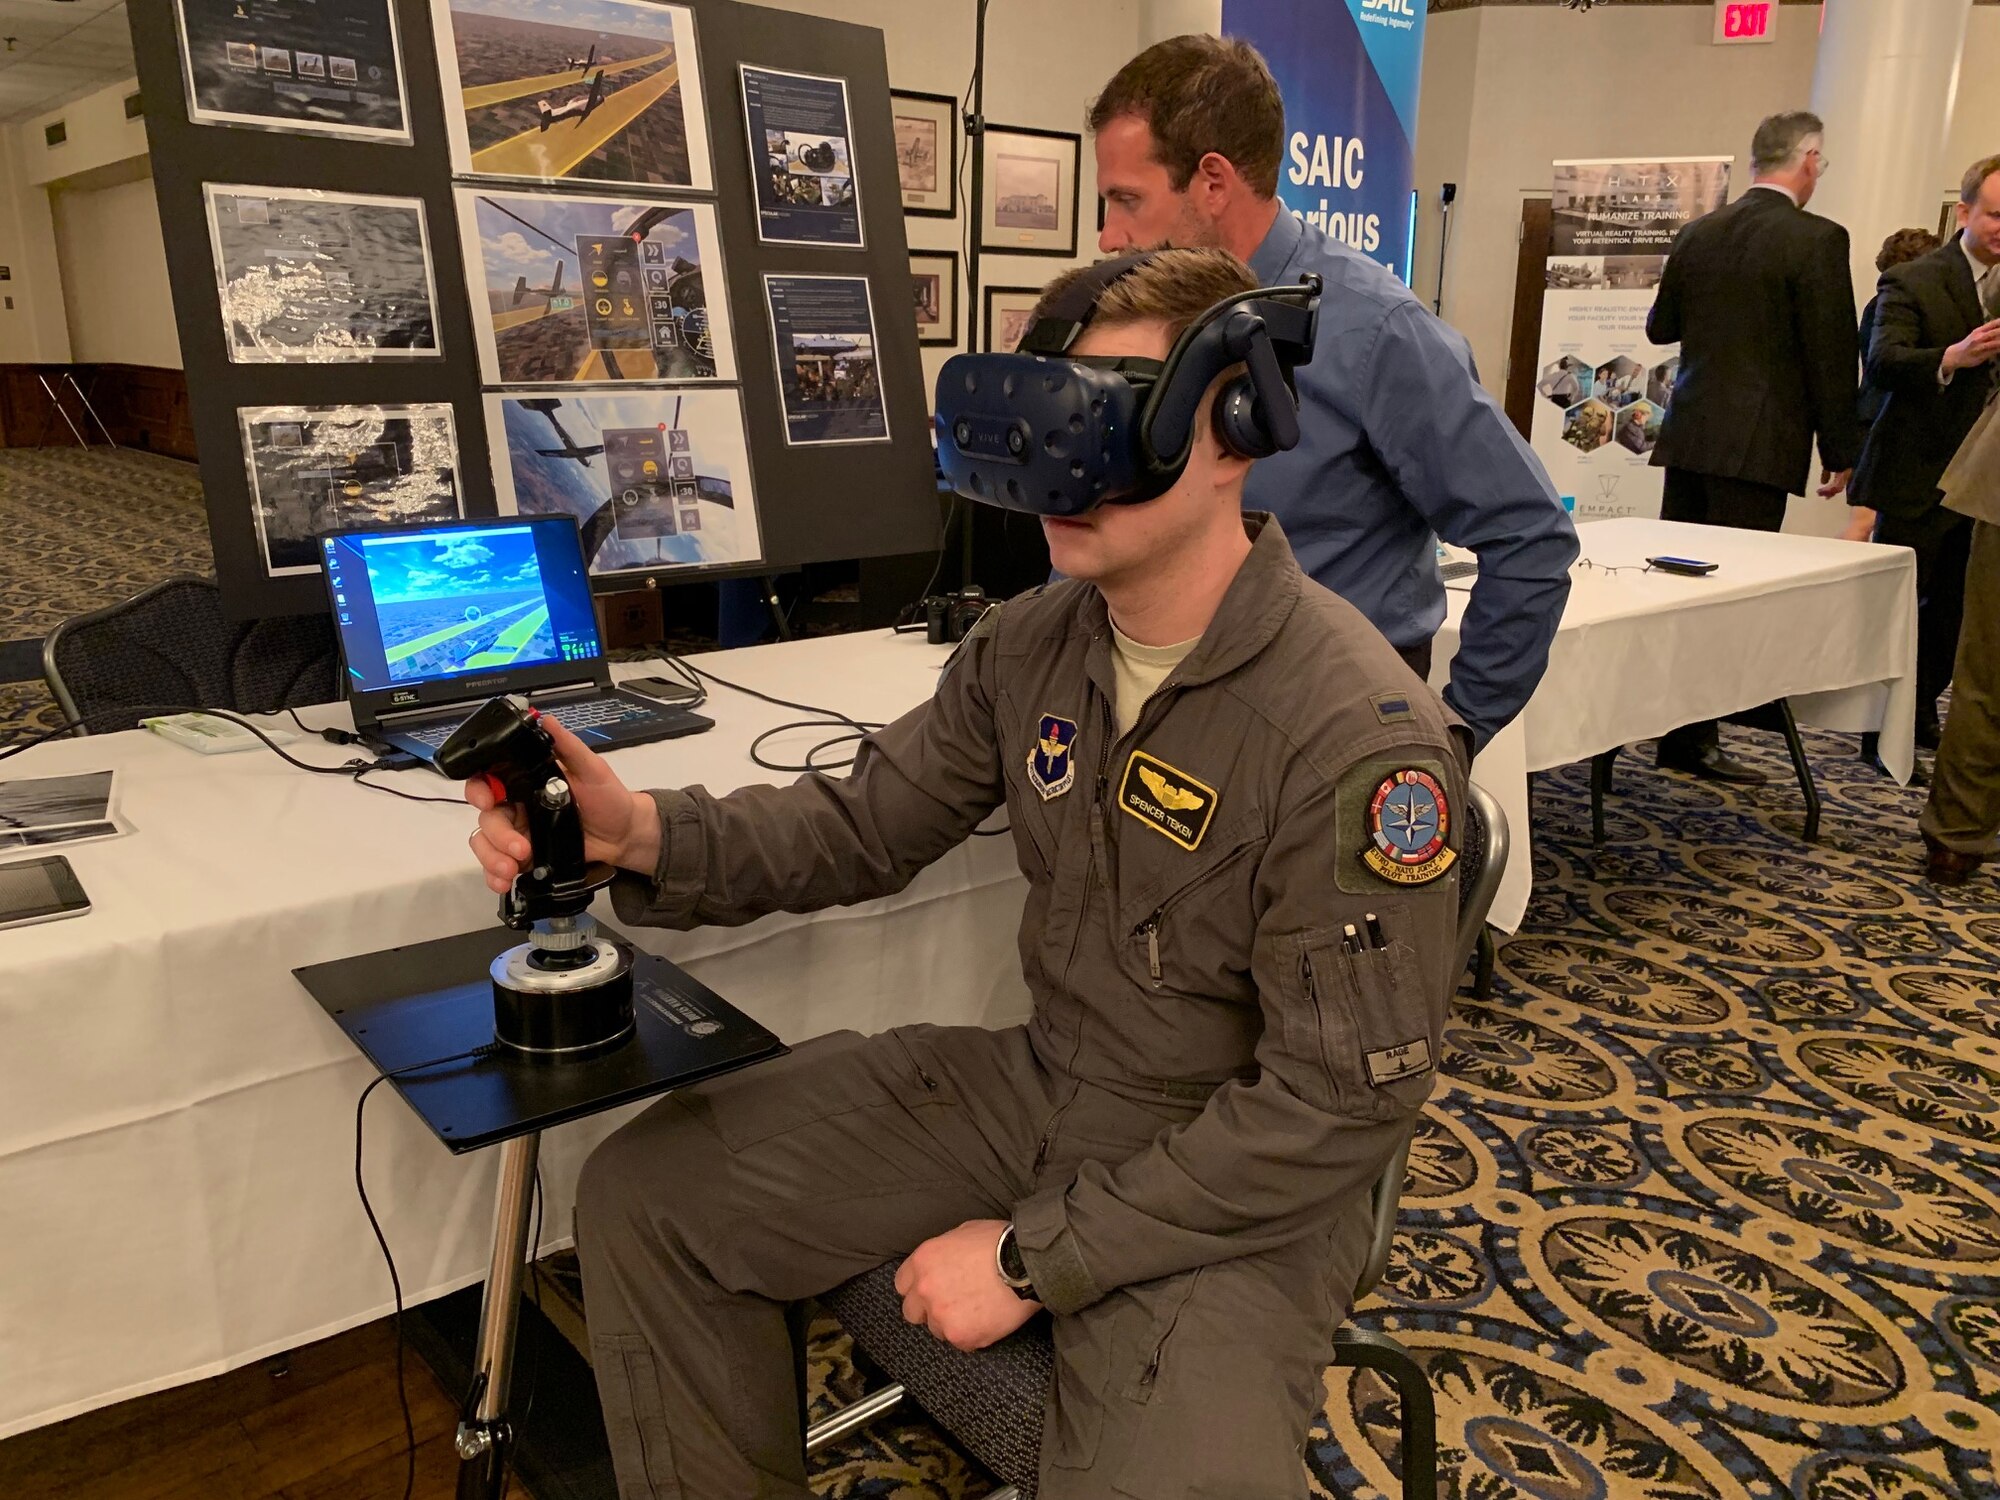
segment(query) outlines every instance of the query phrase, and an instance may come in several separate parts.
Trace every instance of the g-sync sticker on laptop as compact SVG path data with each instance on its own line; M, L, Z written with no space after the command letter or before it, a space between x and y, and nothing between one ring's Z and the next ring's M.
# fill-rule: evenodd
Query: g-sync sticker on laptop
M1121 809L1188 851L1196 851L1220 800L1215 789L1143 751L1132 752L1117 795Z

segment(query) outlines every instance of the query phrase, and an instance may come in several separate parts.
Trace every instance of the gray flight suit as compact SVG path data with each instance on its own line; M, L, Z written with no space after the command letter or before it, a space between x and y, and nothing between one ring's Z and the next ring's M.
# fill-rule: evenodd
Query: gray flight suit
M1302 575L1276 522L1247 515L1251 551L1205 634L1121 738L1113 725L1113 650L1103 596L1073 580L1011 602L982 620L928 702L868 740L850 775L713 797L701 790L655 792L665 837L655 878L621 877L612 894L622 920L688 928L858 901L896 892L1004 803L1029 893L1019 941L1033 1019L1009 1031L919 1026L818 1038L790 1056L668 1096L604 1142L583 1169L576 1214L593 1356L623 1498L808 1497L788 1308L970 1219L1011 1219L1039 1298L1052 1314L1058 1368L1044 1428L1043 1498L1293 1500L1307 1493L1300 1453L1365 1246L1367 1189L1432 1086L1449 991L1464 773L1448 712L1358 611Z

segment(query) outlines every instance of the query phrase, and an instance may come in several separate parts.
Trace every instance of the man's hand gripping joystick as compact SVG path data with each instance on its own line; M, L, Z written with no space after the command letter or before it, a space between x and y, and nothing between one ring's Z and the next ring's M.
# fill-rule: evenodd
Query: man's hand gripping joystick
M467 800L482 810L481 831L473 840L490 884L502 897L499 916L508 927L532 931L530 942L500 955L490 971L495 990L497 1040L517 1049L553 1059L590 1055L621 1042L632 1031L631 954L598 934L588 908L596 891L609 884L617 872L608 856L623 852L592 835L593 825L634 821L635 802L605 765L561 726L511 697L491 699L460 726L438 751L437 766L445 775L468 781Z

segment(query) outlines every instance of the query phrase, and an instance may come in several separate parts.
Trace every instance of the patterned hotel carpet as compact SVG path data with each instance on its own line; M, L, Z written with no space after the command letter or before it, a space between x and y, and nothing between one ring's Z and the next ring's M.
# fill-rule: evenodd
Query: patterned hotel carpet
M0 640L37 639L63 619L114 602L175 573L211 574L213 566L198 470L193 464L131 449L0 448L0 636ZM45 688L38 682L0 684L0 741L62 722Z
M1895 787L1855 760L1851 738L1807 735L1826 808L1820 847L1798 843L1799 797L1782 756L1746 735L1730 743L1773 774L1769 787L1725 794L1652 771L1643 753L1629 756L1610 804L1607 848L1592 853L1585 766L1536 778L1535 899L1522 934L1504 944L1493 1002L1462 1000L1448 1035L1443 1086L1417 1136L1392 1269L1356 1321L1398 1334L1425 1362L1438 1397L1446 1494L1460 1500L1767 1500L1925 1500L1994 1495L2000 1392L2000 891L1989 876L1945 900L1918 878L1917 793ZM883 1425L820 1456L816 1486L842 1500L984 1495L990 1484L919 1418ZM1307 1458L1316 1496L1396 1497L1394 1399L1376 1377L1334 1370ZM823 1320L814 1343L815 1417L861 1392L845 1336Z

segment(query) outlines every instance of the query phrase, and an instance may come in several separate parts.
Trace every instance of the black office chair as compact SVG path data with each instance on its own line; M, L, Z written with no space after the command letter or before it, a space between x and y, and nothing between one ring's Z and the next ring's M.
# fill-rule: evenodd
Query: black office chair
M895 1381L812 1426L806 1437L808 1455L875 1420L908 1398L1003 1483L988 1500L1032 1500L1037 1492L1044 1406L1055 1363L1048 1318L1039 1316L1008 1338L982 1351L962 1353L902 1319L902 1299L893 1286L899 1260L852 1279L820 1298L866 1355ZM1400 1457L1405 1500L1435 1500L1437 1484L1435 1403L1423 1368L1398 1339L1346 1323L1335 1334L1335 1366L1374 1369L1397 1388L1401 1404ZM1480 939L1510 850L1505 814L1490 794L1474 786L1462 847L1456 958L1451 970L1454 989ZM1378 1284L1390 1257L1409 1144L1406 1134L1370 1193L1374 1237L1352 1298L1358 1304Z
M62 622L46 637L43 649L43 675L64 716L77 724L77 734L134 729L143 717L179 709L220 709L249 715L339 700L339 654L331 622L324 614L234 622L225 617L215 581L182 575L152 586L130 599Z

